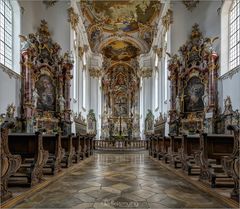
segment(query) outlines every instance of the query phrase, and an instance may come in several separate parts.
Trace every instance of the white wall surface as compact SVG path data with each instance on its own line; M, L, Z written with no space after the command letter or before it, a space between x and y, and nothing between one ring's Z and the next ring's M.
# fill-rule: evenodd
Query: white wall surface
M15 116L19 116L20 111L19 106L20 108L20 91L21 85L20 78L17 79L13 77L11 79L7 73L3 72L3 70L0 66L0 114L5 113L6 113L6 109L8 105L13 103L17 108L17 110Z

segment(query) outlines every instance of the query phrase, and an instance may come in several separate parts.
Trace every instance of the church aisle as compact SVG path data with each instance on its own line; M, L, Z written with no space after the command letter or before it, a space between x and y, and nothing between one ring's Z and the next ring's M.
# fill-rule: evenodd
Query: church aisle
M212 197L200 191L189 183L166 170L150 159L147 152L127 154L95 154L89 162L83 165L79 164L79 168L58 179L58 180L40 192L27 199L22 203L16 206L16 208L106 208L217 208L226 207L218 202Z

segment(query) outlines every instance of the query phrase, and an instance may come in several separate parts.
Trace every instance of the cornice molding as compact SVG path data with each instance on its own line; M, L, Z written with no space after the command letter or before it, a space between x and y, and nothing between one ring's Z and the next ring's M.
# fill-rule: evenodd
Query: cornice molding
M1 64L0 65L0 69L10 77L10 79L14 78L15 79L20 79L23 77L12 70Z
M218 78L221 80L232 79L232 78L235 74L240 73L240 67L236 67L238 68L235 68L231 70Z

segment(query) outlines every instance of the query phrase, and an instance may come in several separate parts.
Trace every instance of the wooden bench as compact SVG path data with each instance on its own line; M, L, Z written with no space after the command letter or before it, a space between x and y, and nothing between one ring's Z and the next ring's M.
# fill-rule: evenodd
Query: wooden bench
M8 143L8 137L9 129L13 127L15 125L14 124L10 122L6 122L1 125L0 145L1 155L1 202L2 202L12 197L12 193L8 190L8 181L10 176L15 174L18 169L20 168L21 162L21 156L19 155L12 155L9 150Z
M180 158L182 165L182 169L188 173L188 175L199 175L200 173L200 164L198 158L195 156L199 153L200 149L200 136L198 135L184 135L182 138L182 145Z
M223 159L229 156L233 153L234 142L234 138L233 135L215 134L213 134L209 135L205 133L200 135L200 179L201 181L209 183L212 188L214 188L217 186L233 186L233 180L225 171L223 167Z
M168 153L170 153L170 141L171 141L170 137L164 136L163 139L163 144L161 152L162 158L160 159L164 160L165 163L169 163L167 161L168 158L167 157Z
M164 151L164 137L163 137L160 135L158 135L157 138L156 153L157 151L157 159L160 159L158 160L162 159L162 158L164 154L163 149Z
M170 163L170 165L174 166L174 168L181 168L182 164L181 163L180 156L182 140L182 136L171 136L170 141L170 153L167 157Z
M47 162L45 166L44 167L44 174L48 174L50 173L46 170L52 169L51 170L50 174L53 174L54 175L60 171L61 171L61 162L64 156L64 152L61 146L61 135L59 134L55 134L57 135L43 135L43 148L49 152L49 157Z
M67 136L61 136L61 144L62 148L66 151L65 152L64 156L61 162L63 166L67 168L71 166L73 161L73 156L75 151L73 147L72 139L72 135L71 134Z
M25 185L32 186L42 181L43 173L43 168L46 163L48 159L49 154L48 151L44 150L43 147L43 141L42 136L40 132L36 132L35 134L27 134L19 133L9 134L8 137L8 144L10 152L15 155L20 155L22 159L22 161L21 165L16 174L10 177L9 182L10 185L15 185L19 183L21 184L24 183ZM28 180L24 182L23 183L23 179Z
M82 159L85 159L87 156L87 149L86 138L86 134L82 135L80 135L80 139L81 151L81 155Z
M75 154L74 152L73 158L74 162L78 163L82 158L81 147L80 141L80 137L79 135L76 135L72 136L72 143L75 150Z
M236 126L230 125L226 128L229 130L234 132L234 145L232 154L230 156L224 157L223 162L223 168L228 175L233 178L234 183L234 187L231 193L231 198L235 199L235 200L239 201L239 187L240 173L239 168L240 170L240 152L239 154L240 146L240 126Z

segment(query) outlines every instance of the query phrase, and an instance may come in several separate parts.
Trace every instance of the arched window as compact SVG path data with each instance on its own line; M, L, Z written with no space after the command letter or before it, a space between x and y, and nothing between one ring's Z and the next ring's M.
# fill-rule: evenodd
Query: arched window
M229 69L231 70L239 66L240 64L240 0L234 0L231 7L230 12L229 31Z
M12 61L13 59L13 12L12 7L9 0L0 0L0 63L6 67L10 69L12 69L13 65Z
M13 70L18 73L20 73L20 40L18 36L21 34L21 15L20 8L19 4L17 0L0 0L0 65L9 69Z

